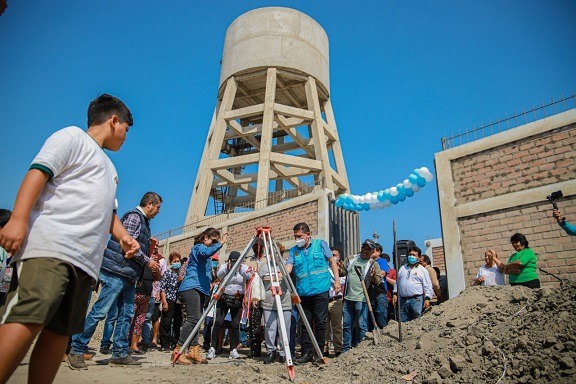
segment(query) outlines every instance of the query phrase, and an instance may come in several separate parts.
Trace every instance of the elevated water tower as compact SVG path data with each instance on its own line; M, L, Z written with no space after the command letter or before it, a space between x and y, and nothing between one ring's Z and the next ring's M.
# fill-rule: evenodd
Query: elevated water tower
M325 188L338 194L348 192L349 186L330 95L328 38L322 27L314 20L301 12L287 8L272 7L253 10L242 15L233 21L226 32L217 100L193 190L185 224L189 228L206 226L210 217L224 213L235 215L260 209Z

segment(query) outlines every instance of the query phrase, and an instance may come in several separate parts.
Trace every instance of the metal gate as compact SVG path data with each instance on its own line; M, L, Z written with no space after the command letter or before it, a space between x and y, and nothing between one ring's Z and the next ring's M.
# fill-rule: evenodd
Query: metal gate
M350 211L340 207L335 207L335 200L330 200L329 205L329 225L330 233L328 242L330 246L336 247L341 250L341 258L343 259L348 256L358 253L360 249L360 245L359 214L356 212Z

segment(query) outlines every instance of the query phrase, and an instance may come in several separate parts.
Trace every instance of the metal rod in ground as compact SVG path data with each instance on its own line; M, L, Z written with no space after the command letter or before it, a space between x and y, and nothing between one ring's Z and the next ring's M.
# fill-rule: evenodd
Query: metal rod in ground
M266 254L268 270L271 285L270 288L275 302L277 313L277 320L280 326L281 334L289 378L293 382L295 378L294 366L290 350L288 335L284 318L284 314L281 301L282 291L280 284L280 276L278 272L277 254L271 235L270 228L261 228L261 233L264 240L264 249ZM279 263L283 263L281 259Z
M229 281L236 272L238 268L242 263L244 259L250 251L257 238L254 236L249 242L241 255L237 260L223 279L220 284L217 291L213 294L209 304L202 314L202 315L186 340L182 345L177 353L174 354L172 364L173 366L188 346L194 336L199 330L205 319L221 296Z
M355 270L360 280L363 290L365 298L367 302L368 309L373 323L374 344L377 345L379 344L380 331L377 323L375 317L370 300L367 288L362 275L362 268L359 266L355 266ZM372 267L371 264L368 268L368 272ZM369 262L370 263L371 259Z
M290 289L293 304L297 307L300 317L309 335L314 349L319 359L322 363L326 364L326 360L323 356L322 351L315 337L311 327L306 317L303 309L301 305L301 300L299 296L291 278L283 262L278 263L278 264L282 273L285 277L288 285ZM276 244L275 245L279 255L281 254Z
M394 253L394 265L396 269L396 280L397 292L399 292L399 284L398 273L400 268L398 251L397 240L397 233L395 220L393 220L393 231ZM398 293L395 311L397 315L398 331L399 336L397 341L402 342L402 328L400 316L401 298Z

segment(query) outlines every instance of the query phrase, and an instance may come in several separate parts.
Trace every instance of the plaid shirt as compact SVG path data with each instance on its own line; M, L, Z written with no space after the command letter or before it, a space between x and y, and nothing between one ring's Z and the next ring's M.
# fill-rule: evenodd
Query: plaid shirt
M142 224L139 215L135 213L131 213L125 218L122 224L130 236L131 235L135 240L139 236ZM149 256L142 252L140 249L137 254L133 258L138 264L145 266L149 263L150 259ZM141 211L140 207L136 207Z
M161 280L160 285L160 290L164 292L166 296L166 299L175 302L177 301L177 293L179 284L178 279L178 274L173 271L172 269L168 269L164 274Z

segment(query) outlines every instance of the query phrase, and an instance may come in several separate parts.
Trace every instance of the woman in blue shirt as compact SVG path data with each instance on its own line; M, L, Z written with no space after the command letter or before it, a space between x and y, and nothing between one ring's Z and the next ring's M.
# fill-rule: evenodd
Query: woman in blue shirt
M209 228L195 238L189 257L185 275L180 285L179 292L182 301L185 306L187 316L182 328L178 342L174 354L180 352L180 347L186 340L198 322L202 314L203 303L210 294L210 284L212 280L212 265L211 256L220 250L227 239L227 234L222 235L222 241L220 241L220 232L214 228ZM197 333L191 341L188 355L181 354L177 362L181 364L188 365L192 363L199 364L206 364L207 360L201 355L199 342Z

